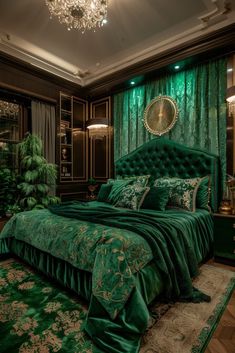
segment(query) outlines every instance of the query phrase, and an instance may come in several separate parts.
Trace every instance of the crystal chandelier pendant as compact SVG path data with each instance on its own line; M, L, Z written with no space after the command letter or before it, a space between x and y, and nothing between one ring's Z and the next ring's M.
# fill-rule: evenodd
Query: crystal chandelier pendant
M60 23L65 24L69 30L74 29L80 29L83 33L87 30L94 29L103 26L103 24L107 22L107 4L108 0L45 0L48 7L52 18L54 16L58 18Z

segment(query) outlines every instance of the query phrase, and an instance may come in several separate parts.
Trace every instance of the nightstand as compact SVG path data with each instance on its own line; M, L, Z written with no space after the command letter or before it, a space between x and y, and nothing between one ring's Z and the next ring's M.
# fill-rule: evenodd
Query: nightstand
M235 266L235 215L226 215L217 213L213 215L214 217L214 257L216 261L228 264Z

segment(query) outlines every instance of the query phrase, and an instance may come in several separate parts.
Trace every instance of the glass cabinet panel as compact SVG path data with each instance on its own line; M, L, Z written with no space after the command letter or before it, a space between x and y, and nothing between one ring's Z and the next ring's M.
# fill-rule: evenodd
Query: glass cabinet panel
M111 97L106 97L96 101L91 102L91 114L90 118L95 120L97 118L102 118L107 120L108 126L107 128L99 129L89 129L89 139L90 173L90 177L92 177L98 181L106 181L110 177L112 160L111 158L112 154L112 138L111 115Z

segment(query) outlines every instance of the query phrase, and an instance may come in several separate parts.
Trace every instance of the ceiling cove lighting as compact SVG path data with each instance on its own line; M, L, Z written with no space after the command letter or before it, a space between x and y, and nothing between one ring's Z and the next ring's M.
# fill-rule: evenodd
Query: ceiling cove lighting
M79 29L83 33L87 30L94 29L103 26L103 24L107 23L107 6L108 0L45 0L51 15L58 18L60 23L66 25L68 30L75 29Z

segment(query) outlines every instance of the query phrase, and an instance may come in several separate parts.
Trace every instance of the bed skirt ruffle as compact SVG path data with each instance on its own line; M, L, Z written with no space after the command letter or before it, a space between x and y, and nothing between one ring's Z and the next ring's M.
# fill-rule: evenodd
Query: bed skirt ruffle
M92 294L92 274L76 268L70 264L60 259L56 258L21 241L14 239L2 239L6 241L1 244L8 250L8 241L11 254L16 255L29 264L60 284L76 293L89 302L89 306L85 329L94 342L102 351L112 353L136 353L139 351L140 339L148 325L150 317L148 306L163 290L163 285L160 274L155 265L151 262L135 275L136 279L136 286L131 293L126 306L120 312L115 320L111 320L109 315L97 300ZM149 278L156 279L150 281Z

